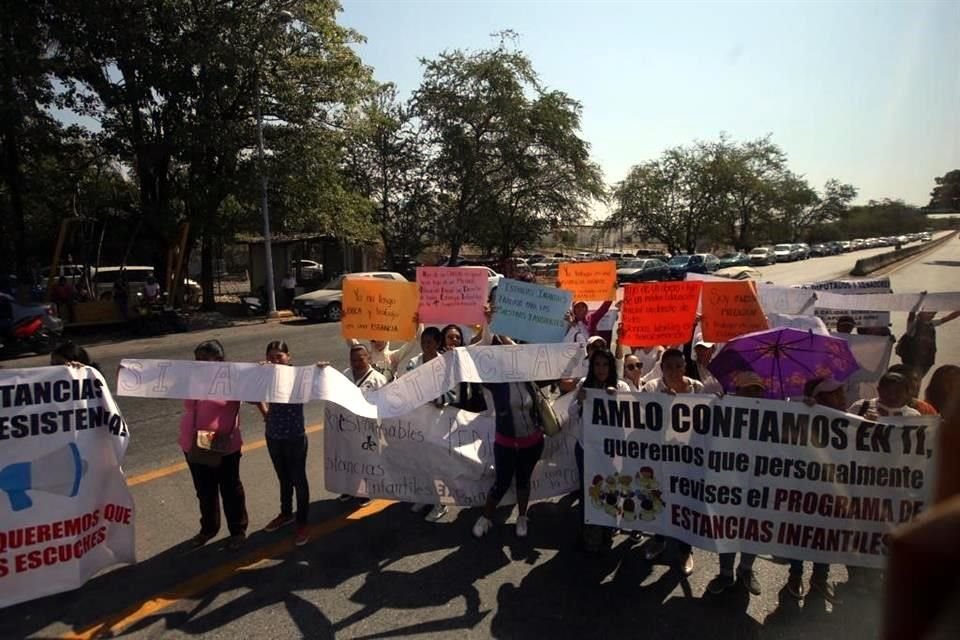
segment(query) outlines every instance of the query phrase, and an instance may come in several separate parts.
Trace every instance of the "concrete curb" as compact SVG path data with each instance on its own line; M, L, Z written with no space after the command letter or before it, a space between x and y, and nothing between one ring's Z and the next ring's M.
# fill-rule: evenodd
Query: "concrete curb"
M908 248L885 253L867 258L860 259L856 262L854 267L850 272L850 276L865 276L888 266L937 248L941 246L956 236L958 232L951 232L942 238Z

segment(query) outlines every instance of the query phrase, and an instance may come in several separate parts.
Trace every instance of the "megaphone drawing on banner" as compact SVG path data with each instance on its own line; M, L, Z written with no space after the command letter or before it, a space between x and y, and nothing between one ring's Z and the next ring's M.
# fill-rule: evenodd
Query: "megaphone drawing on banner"
M29 462L12 463L0 470L0 490L6 493L13 511L20 511L29 508L34 504L27 491L41 491L47 493L74 497L78 494L81 481L87 470L88 462L81 458L77 445L73 442Z

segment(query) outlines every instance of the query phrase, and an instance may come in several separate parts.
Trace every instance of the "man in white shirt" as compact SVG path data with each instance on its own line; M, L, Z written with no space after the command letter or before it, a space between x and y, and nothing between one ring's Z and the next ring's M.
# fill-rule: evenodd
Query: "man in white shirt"
M902 374L888 371L880 379L877 386L878 398L859 400L851 405L847 411L848 413L855 414L871 421L875 421L883 417L906 416L920 416L920 412L908 405L911 399L909 381Z
M350 347L350 366L343 370L343 374L351 380L358 387L364 391L374 390L387 385L387 379L371 365L369 349L363 344L357 344Z
M698 381L684 375L687 364L683 352L677 349L667 349L661 358L660 366L663 376L646 383L643 388L644 392L664 393L675 395L681 393L703 393L703 385ZM682 574L688 576L692 574L694 567L691 544L675 541L681 562L680 567ZM653 560L663 553L666 548L668 539L658 534L644 546L644 557L649 561Z
M296 295L296 291L297 281L293 271L287 272L286 277L281 280L281 290L283 293L283 308L292 308L293 302Z

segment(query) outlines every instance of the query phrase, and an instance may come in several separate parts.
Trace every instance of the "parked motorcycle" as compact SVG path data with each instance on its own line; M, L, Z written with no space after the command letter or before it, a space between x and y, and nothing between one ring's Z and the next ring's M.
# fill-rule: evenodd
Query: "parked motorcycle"
M0 339L0 351L5 356L17 355L30 352L42 355L51 352L60 340L61 336L45 326L43 316L37 315L19 319L8 326Z

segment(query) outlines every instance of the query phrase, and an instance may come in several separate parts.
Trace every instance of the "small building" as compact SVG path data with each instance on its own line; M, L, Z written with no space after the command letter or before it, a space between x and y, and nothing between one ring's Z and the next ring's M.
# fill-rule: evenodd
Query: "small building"
M375 270L380 267L383 259L383 251L379 243L370 243L366 245L355 245L330 235L316 234L284 234L271 237L271 247L275 288L279 288L280 282L290 270L296 272L299 260L313 260L323 266L323 279L330 279L340 274ZM238 236L235 242L246 245L248 256L247 268L251 291L257 291L266 284L266 266L264 241L262 236Z

